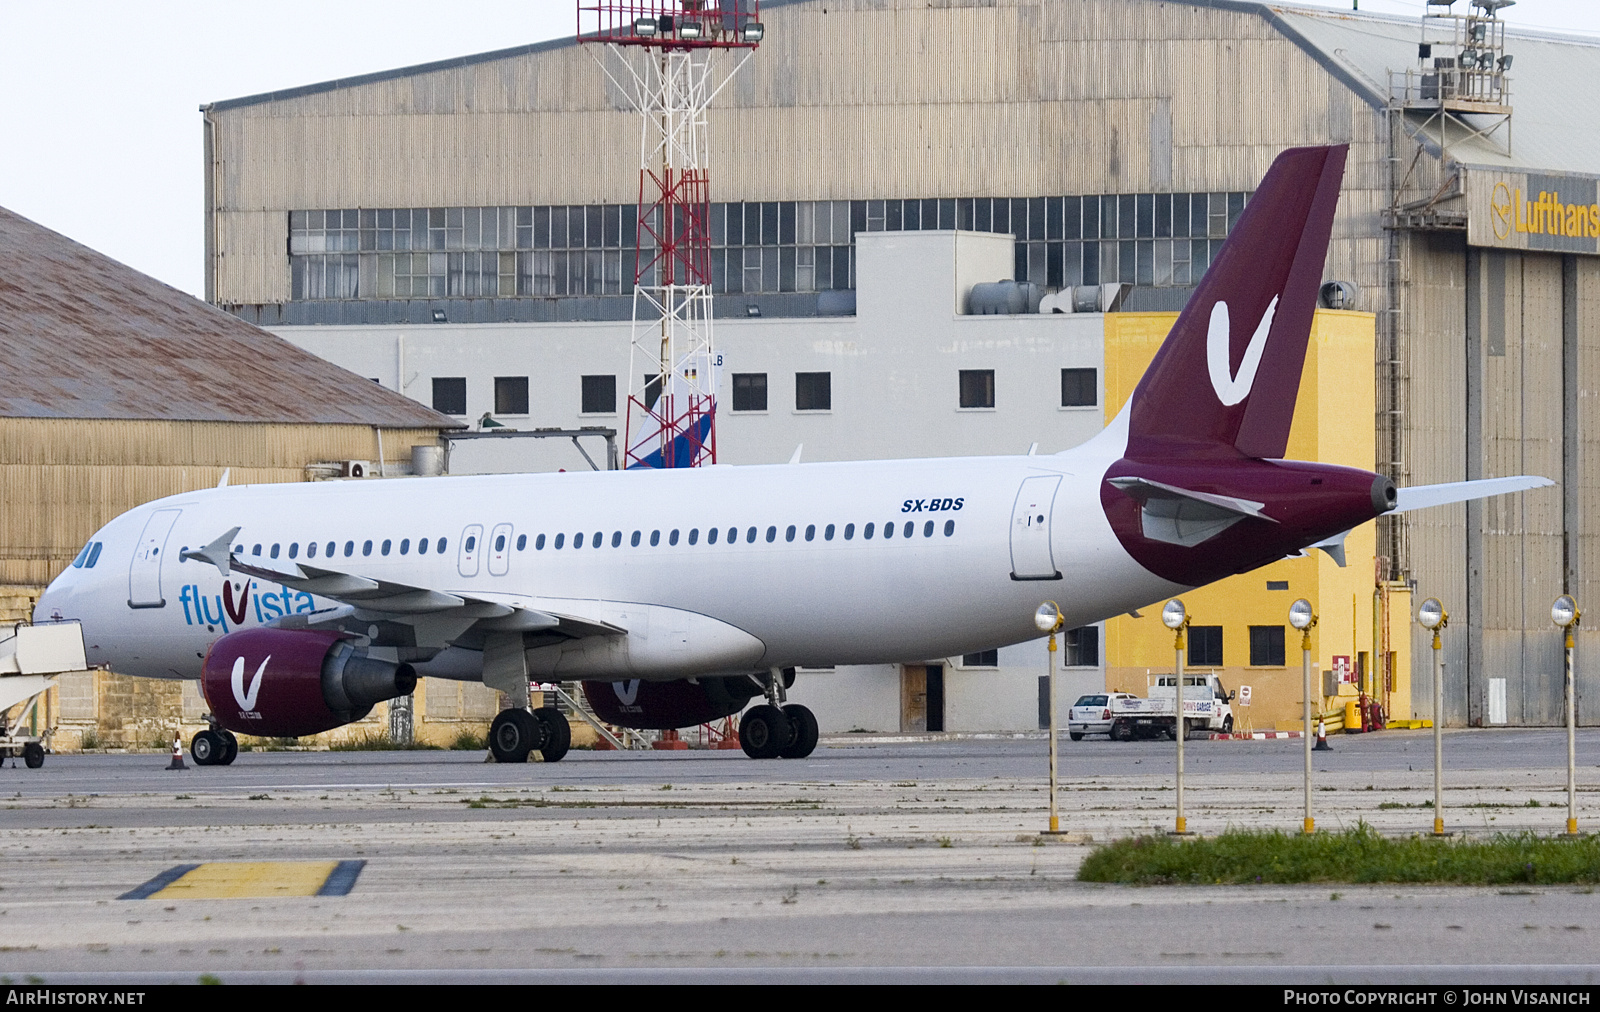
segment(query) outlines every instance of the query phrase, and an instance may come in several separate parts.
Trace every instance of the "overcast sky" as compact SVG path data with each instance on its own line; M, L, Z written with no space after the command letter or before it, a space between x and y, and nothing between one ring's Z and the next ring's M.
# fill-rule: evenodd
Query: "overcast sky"
M202 294L202 185L200 104L564 36L574 32L576 5L570 0L381 0L140 0L53 0L47 3L5 0L0 13L0 204L193 294ZM1600 3L1595 0L1523 0L1502 15L1515 25L1600 34ZM1360 0L1363 10L1417 16L1422 0ZM1329 2L1316 5L1348 9L1349 3Z

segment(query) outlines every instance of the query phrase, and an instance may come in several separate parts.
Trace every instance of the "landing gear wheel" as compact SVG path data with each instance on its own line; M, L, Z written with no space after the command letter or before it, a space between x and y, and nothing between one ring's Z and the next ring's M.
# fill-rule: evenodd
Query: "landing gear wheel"
M560 761L569 751L571 743L571 728L565 716L555 707L544 707L534 711L533 716L545 729L545 742L540 751L544 761L548 763Z
M739 731L741 747L749 757L757 759L776 758L790 743L794 736L794 727L781 710L768 704L761 704L747 710L742 718Z
M791 704L783 707L781 712L793 728L793 738L789 745L780 750L778 754L784 759L798 759L808 757L814 750L819 740L819 728L815 716L807 707L797 704Z
M226 751L225 740L215 732L208 729L197 733L191 741L190 754L197 765L204 766L217 764Z
M489 747L498 763L525 763L531 751L544 745L547 734L541 722L525 709L515 708L501 711L492 722L489 737Z
M44 751L42 745L37 742L28 742L23 745L22 754L26 767L32 769L40 768L44 762Z
M1069 732L1069 737L1073 742L1081 741L1084 736L1083 733L1077 732Z
M219 733L224 747L215 759L215 763L219 765L230 765L237 757L239 750L238 740L232 732L224 730Z

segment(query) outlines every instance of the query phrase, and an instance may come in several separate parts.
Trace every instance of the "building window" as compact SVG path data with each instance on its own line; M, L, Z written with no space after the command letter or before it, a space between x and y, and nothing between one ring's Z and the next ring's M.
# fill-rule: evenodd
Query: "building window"
M1281 626L1249 626L1250 648L1250 665L1255 666L1285 666L1285 628Z
M766 411L768 406L767 391L767 375L763 373L735 373L732 377L732 386L733 394L732 411Z
M995 375L993 370L959 370L959 395L960 407L966 409L995 407Z
M856 234L889 230L965 229L1013 234L1015 279L1055 287L1121 282L1156 287L1196 285L1248 201L1245 192L1187 193L718 203L710 204L711 282L715 294L809 293L854 289ZM633 205L550 205L411 208L294 210L289 213L289 262L292 300L487 298L630 295L643 254L645 266L641 284L658 284L655 237L663 231L658 218L641 231Z
M496 377L494 381L495 391L495 415L527 415L529 411L529 381L527 377Z
M1097 370L1093 368L1063 368L1061 372L1061 407L1095 406L1098 402L1097 379Z
M460 416L467 414L466 379L462 377L435 377L432 381L432 405L434 410L443 414Z
M1188 631L1187 665L1193 667L1219 667L1223 665L1223 626L1191 626Z
M796 411L824 411L831 410L831 374L827 372L795 373Z
M1091 667L1099 665L1099 628L1095 626L1086 626L1065 631L1063 638L1065 650L1063 662L1064 666L1078 666Z
M616 410L616 377L612 375L587 375L581 377L581 411L585 414L614 414Z
M998 648L974 653L963 655L961 666L971 668L998 668Z

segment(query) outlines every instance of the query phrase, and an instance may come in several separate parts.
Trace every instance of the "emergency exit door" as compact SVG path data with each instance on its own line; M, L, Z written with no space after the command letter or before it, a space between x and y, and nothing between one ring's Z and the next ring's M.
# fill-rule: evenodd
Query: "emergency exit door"
M1051 541L1053 503L1061 481L1061 475L1043 475L1025 478L1014 503L1010 540L1013 580L1059 580L1061 576L1054 563Z

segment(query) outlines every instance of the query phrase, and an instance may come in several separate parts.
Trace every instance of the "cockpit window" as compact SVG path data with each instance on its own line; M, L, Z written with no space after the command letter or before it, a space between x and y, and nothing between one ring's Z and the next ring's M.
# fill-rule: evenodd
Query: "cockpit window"
M93 547L93 541L85 545L71 564L75 568L83 568L90 553Z

